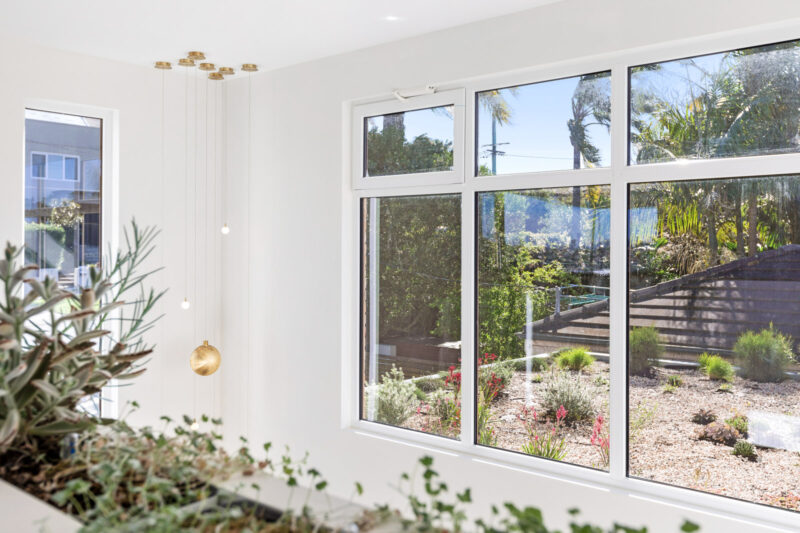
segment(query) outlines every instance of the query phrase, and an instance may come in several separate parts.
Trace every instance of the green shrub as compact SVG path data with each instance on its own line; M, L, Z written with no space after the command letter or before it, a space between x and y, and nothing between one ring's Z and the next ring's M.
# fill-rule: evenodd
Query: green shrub
M717 417L711 410L705 409L701 409L695 413L692 418L692 422L697 424L706 425L712 422L716 421Z
M678 387L668 383L663 386L663 393L667 394L671 394L675 392L678 388Z
M393 425L399 425L406 421L416 411L417 399L416 393L418 389L414 383L405 380L403 371L393 365L391 370L385 373L381 379L381 384L377 390L377 410L376 417L378 422Z
M539 372L547 370L551 363L550 358L544 357L532 357L517 359L509 362L515 371L520 372L526 372L528 369L528 361L530 361L530 370L533 372Z
M754 462L757 458L757 454L754 446L749 442L745 440L740 440L735 443L732 453L733 455L745 458Z
M699 366L701 371L705 373L709 361L711 357L714 357L712 355L706 352L704 352L699 356L698 361Z
M712 380L725 381L729 382L733 380L734 372L732 365L728 362L718 355L710 355L705 362L705 366L700 365L705 374Z
M595 360L588 352L586 348L578 347L564 351L556 357L556 361L560 369L567 369L573 371L579 371L589 367L593 364Z
M543 379L542 375L540 374L534 374L530 379L531 382L534 383L542 383Z
M761 382L777 382L783 380L786 366L794 360L794 355L792 351L792 344L789 338L776 331L771 324L769 329L764 329L759 332L747 331L738 338L734 348L741 375L746 378Z
M443 422L449 422L460 416L458 402L455 393L440 388L429 395L430 414L438 418Z
M39 223L25 223L25 258L26 264L34 264L42 268L53 268L60 269L63 264L65 254L66 232L64 228L55 224ZM44 246L42 250L40 236L44 233Z
M651 376L653 372L654 367L658 366L658 358L664 353L664 348L661 342L658 330L651 326L646 327L637 327L631 328L629 335L629 355L628 366L629 374L643 376Z
M742 436L736 429L729 425L717 422L713 422L702 427L698 433L698 438L701 440L707 440L719 444L724 444L732 447Z
M419 386L415 386L415 395L417 399L421 402L427 402L427 395Z
M727 393L731 393L733 392L733 388L731 384L732 383L723 383L718 387L717 392Z
M554 374L551 380L546 384L543 397L543 405L547 415L555 417L562 405L567 412L565 422L572 422L589 419L594 416L594 408L592 402L592 395L577 376L573 377L563 371Z
M683 384L683 380L681 376L679 375L670 375L667 379L667 383L669 386L677 388L677 387L681 387Z
M737 414L732 417L725 420L725 423L729 425L735 429L745 437L747 437L749 428L749 420L745 415Z
M492 418L491 406L481 401L478 406L477 419L477 424L478 444L485 446L496 446L497 442L497 437L491 424Z
M501 389L502 389L509 385L514 374L514 367L512 364L505 362L501 362L490 365L486 365L479 367L478 377L479 381L479 387L482 389L486 387L493 376L500 381Z
M421 390L426 393L430 393L445 387L445 383L444 379L437 377L433 377L429 378L425 378L421 379L415 381L416 386Z

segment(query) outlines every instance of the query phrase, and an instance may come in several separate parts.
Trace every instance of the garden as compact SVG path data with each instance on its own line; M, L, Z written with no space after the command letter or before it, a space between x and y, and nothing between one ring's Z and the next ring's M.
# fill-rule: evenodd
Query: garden
M630 330L629 441L630 475L794 510L800 510L800 495L793 481L800 472L800 383L789 370L798 361L789 338L771 328L741 333L734 347L734 364L716 354L703 353L696 364L662 364L664 347L657 329L645 327ZM477 440L479 444L599 469L607 469L609 460L608 365L583 348L571 348L550 355L499 362L491 353L479 358ZM415 430L457 438L460 432L461 373L454 366L446 373L406 380L398 367L385 375L377 396L378 421ZM786 429L782 435L780 421Z
M134 380L146 370L145 359L156 352L146 341L146 334L159 319L153 310L163 294L147 286L153 271L142 272L145 259L152 254L157 231L132 224L119 254L105 262L105 269L90 268L90 284L79 293L61 289L56 280L46 277L43 282L29 275L37 267L21 264L22 249L8 245L0 265L0 489L25 518L14 517L15 522L36 529L54 527L60 531L134 531L269 532L364 531L477 532L522 531L550 532L539 508L508 503L492 507L491 516L470 522L466 516L472 500L470 488L452 492L434 468L433 457L421 457L412 473L401 473L397 488L406 504L402 510L385 505L362 506L353 502L365 489L356 481L349 501L327 495L328 480L305 457L293 458L288 449L275 455L269 442L254 448L243 436L235 450L223 447L223 421L205 416L173 420L164 415L156 426L130 426L125 419L138 404L129 404L118 419L103 419L79 407L86 399L100 393L113 380ZM403 393L409 384L398 369L392 369L381 392L381 405L401 406L397 401L386 403L389 393ZM486 373L487 402L495 401L505 388L496 372ZM572 532L604 530L581 521L573 508L570 527ZM64 520L45 524L40 521L50 508L57 509ZM454 368L442 381L456 391L459 376ZM685 521L680 531L698 531L698 525ZM33 500L6 484L18 487L39 501ZM398 416L381 406L382 416ZM627 531L645 533L647 529L623 528ZM555 415L566 422L568 413ZM487 368L497 363L490 357Z

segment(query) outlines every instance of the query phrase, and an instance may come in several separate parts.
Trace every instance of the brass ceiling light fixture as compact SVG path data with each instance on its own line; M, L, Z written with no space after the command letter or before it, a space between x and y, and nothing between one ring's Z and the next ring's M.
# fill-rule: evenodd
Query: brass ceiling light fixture
M191 307L189 296L189 252L188 247L189 237L189 130L189 69L194 68L207 74L205 97L206 114L205 121L206 134L205 145L205 212L209 214L208 203L210 198L214 198L208 188L208 167L213 168L213 189L217 192L217 136L222 135L221 141L225 143L227 136L227 113L221 112L224 108L222 104L227 94L227 89L214 89L214 98L220 104L214 103L213 165L208 165L209 151L208 133L209 125L209 81L221 81L237 72L232 67L218 67L213 63L207 62L205 53L198 51L189 51L186 56L178 59L176 64L187 69L185 74L184 123L184 211L185 215L184 230L184 297L180 308L188 311ZM193 350L190 357L190 367L197 375L206 376L214 374L221 366L221 352L205 339L202 344ZM195 75L195 116L194 126L195 130L194 185L195 236L194 241L195 268L193 293L197 293L197 268L198 240L197 236L198 184L198 172L197 153L199 116L198 103L200 96ZM231 232L226 219L225 187L220 179L221 205L223 210L221 234L226 235ZM209 279L209 271L206 265L205 276L206 297L203 303L205 308L205 326L209 325L208 315L209 301L208 295ZM165 93L163 74L162 75L162 152L164 151ZM249 192L251 131L250 119L248 115L248 160L247 179ZM157 61L154 65L156 69L164 71L173 69L173 63L166 61ZM241 67L242 71L251 74L258 71L257 64L245 63ZM248 114L252 109L251 84L248 75ZM209 237L207 229L204 229L206 256L209 250ZM216 215L217 203L215 199L214 209L215 219L220 220ZM221 114L223 122L221 133L219 119ZM197 298L197 294L192 294L193 298Z
M203 344L194 349L190 358L190 366L195 373L201 376L208 376L216 372L219 368L221 364L221 355L218 349L204 340Z

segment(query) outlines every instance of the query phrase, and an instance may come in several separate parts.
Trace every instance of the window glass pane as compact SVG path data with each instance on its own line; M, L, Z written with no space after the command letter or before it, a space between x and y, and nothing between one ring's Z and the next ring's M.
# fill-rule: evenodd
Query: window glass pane
M76 158L72 157L66 157L64 161L65 168L64 169L64 179L71 180L77 180L78 178L77 172L78 166L78 162Z
M477 94L477 175L489 175L608 166L610 155L610 72L593 74L482 92Z
M46 175L45 164L46 166L46 156L43 154L31 154L31 165L30 176L38 178L44 178Z
M62 179L63 175L64 164L64 160L63 156L54 154L48 154L47 159L47 174L48 178L53 179Z
M478 395L477 443L600 469L608 469L609 393L609 221L610 192L608 186L592 186L480 193L478 197L477 245L478 261Z
M365 176L385 176L403 174L449 171L453 170L454 106L450 105L365 118L366 144L366 155Z
M460 386L461 210L460 195L439 195L364 199L361 204L362 220L362 292L361 296L362 362L362 417L367 420L457 438L460 431L461 395Z
M89 265L100 263L100 238L99 223L101 210L99 178L91 182L78 180L78 159L101 161L101 122L97 119L31 110L26 110L25 148L27 154L35 164L43 160L33 152L47 153L47 180L25 179L25 229L26 261L39 267L37 275L42 279L47 276L57 280L63 288L74 289L87 281ZM70 158L58 154L66 154L75 154Z
M800 470L800 391L798 353L800 334L800 176L786 176L640 184L630 186L629 235L629 472L633 476L765 504L798 509L797 481Z
M739 50L635 67L630 72L630 158L632 164L661 162L684 159L700 159L760 155L797 152L800 145L798 131L800 124L800 40L787 43Z

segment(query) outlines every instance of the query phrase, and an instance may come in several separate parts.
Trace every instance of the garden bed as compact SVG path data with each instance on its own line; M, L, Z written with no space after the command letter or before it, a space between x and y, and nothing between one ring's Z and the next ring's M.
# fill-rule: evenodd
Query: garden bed
M751 425L760 412L788 417L800 417L800 382L789 379L779 383L758 382L736 376L730 382L711 380L699 369L677 369L657 368L650 377L630 376L630 476L800 511L800 489L796 481L800 476L800 452L755 446L756 460L734 455L732 446L699 439L698 433L704 425L693 422L693 417L701 408L713 413L720 424L738 414L749 418ZM551 369L529 374L516 370L491 404L491 416L488 424L494 431L495 447L524 453L523 447L529 442L529 433L520 418L525 407L534 409L540 415L534 426L543 435L554 425L552 417L545 416L546 408L542 402L547 383L555 377ZM593 417L564 425L557 434L565 439L566 451L563 461L592 468L606 469L597 441L593 442L593 430L598 414L608 421L609 381L609 363L595 361L591 367L580 372L568 372L571 379L579 381L592 398ZM458 428L443 428L435 424L434 416L422 408L401 425L414 430L443 433L447 436L457 438ZM750 442L760 444L751 436Z

